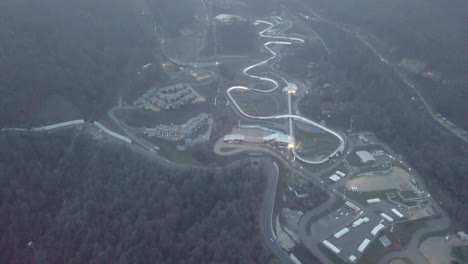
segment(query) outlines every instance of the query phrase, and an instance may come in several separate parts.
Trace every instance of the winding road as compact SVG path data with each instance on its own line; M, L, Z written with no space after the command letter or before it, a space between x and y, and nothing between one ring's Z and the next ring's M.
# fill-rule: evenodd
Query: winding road
M310 160L299 155L296 151L295 147L291 148L293 154L295 158L305 163L312 164L320 164L325 162L339 153L342 153L345 147L345 138L337 132L318 123L301 116L292 114L291 94L288 92L288 114L283 115L261 116L254 116L246 113L238 104L231 93L234 91L251 91L259 93L271 93L276 91L280 87L278 81L274 79L255 75L248 73L250 71L255 68L266 64L277 58L278 54L269 47L272 45L290 45L296 43L304 43L304 40L299 38L270 35L268 33L274 33L274 27L281 23L274 24L270 22L262 20L256 20L254 24L257 25L262 23L270 26L258 33L260 37L275 39L274 41L269 41L264 44L265 49L269 51L272 55L270 58L247 67L243 71L243 75L253 79L268 82L273 84L272 88L265 90L247 87L245 86L233 86L227 89L227 96L239 112L246 117L259 120L266 120L289 119L290 135L293 139L293 144L295 145L293 126L293 120L300 121L310 125L316 126L333 135L339 139L340 145L331 153L327 156L319 160ZM278 76L289 86L294 84L290 83L283 77Z
M269 247L275 252L276 256L280 259L282 263L287 263L296 264L289 256L286 251L284 251L276 240L276 236L273 229L273 213L275 200L276 196L276 192L279 173L279 169L277 164L273 161L273 166L269 166L270 170L270 175L265 193L263 208L263 211L261 217L261 222L262 234Z

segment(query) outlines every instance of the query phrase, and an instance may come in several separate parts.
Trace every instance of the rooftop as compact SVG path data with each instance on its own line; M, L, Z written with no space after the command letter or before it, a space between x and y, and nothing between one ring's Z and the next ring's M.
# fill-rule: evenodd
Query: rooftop
M224 137L224 141L230 141L241 140L245 140L245 136L244 135L236 134L229 134Z
M357 151L356 153L363 163L366 163L371 161L375 161L375 159L374 157L370 152L366 151Z

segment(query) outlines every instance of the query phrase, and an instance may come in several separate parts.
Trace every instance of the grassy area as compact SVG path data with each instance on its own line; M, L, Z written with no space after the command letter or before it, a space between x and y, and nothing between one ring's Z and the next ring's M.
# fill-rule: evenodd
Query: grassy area
M100 120L96 120L100 123L105 127L110 130L116 133L120 134L124 136L126 136L126 133L122 130L112 121L108 119L102 119Z
M378 191L364 192L356 192L350 191L343 187L339 187L338 190L343 193L345 190L346 197L355 201L365 206L366 207L368 207L367 200L369 199L378 198L382 200L387 200L386 195L384 194L392 192L396 194L396 189L391 189Z
M378 198L382 200L387 200L386 192L387 193L393 193L396 197L392 199L398 202L407 206L416 206L418 203L415 201L405 201L398 196L397 194L397 190L395 189L381 190L377 191L363 192L356 192L350 191L343 187L339 187L338 190L339 191L343 193L346 189L346 197L359 203L360 203L366 207L368 207L367 200L370 199L374 198Z
M216 97L217 91L219 86L222 86L222 84L216 80L212 81L217 83L213 83L206 85L197 85L195 80L194 85L192 85L192 86L194 90L206 99L206 101L212 104L214 103L214 98ZM214 76L210 78L215 78Z
M293 254L303 263L320 263L320 261L310 252L308 250L303 244L297 244L291 252ZM276 263L278 262L274 262L272 263Z
M374 166L370 166L360 169L359 173L355 175L358 175L366 173L373 172L377 173L380 172L384 172L389 171L389 170L391 167L391 165L383 164L382 165Z
M378 263L381 257L386 254L394 250L391 246L386 248L377 240L374 240L369 246L369 247L365 252L363 256L359 259L358 263L361 264L367 264ZM409 259L405 258L397 258L400 259L405 262L403 263L410 264L414 264Z
M468 245L463 245L461 246L456 246L452 248L452 253L455 258L464 263L467 263L468 261Z
M392 199L397 202L398 202L407 206L416 206L418 203L415 201L407 201L403 200L400 196L397 195L395 191L396 197Z
M406 199L418 198L418 197L412 190L408 190L406 191L400 191L400 194Z
M165 140L155 137L149 137L145 135L138 135L141 137L157 146L159 148L158 155L176 163L188 165L200 165L200 163L195 159L190 151L181 151L177 150L177 146L185 144L182 140L177 141L173 141Z
M306 131L298 127L297 122L299 121L295 121L294 124L295 128L294 129L294 135L298 144L303 148L318 148L318 149L322 148L330 149L330 152L334 150L338 147L339 143L339 139L333 135L329 133L324 131L320 132L312 132ZM314 128L313 126L305 125L306 127Z
M283 94L278 92L265 94L248 91L244 91L240 92L233 92L232 95L243 111L251 115L260 116L270 116L279 114L283 114L287 113L287 103L286 96Z
M438 231L430 232L423 235L422 236L419 242L419 245L421 245L424 241L425 240L431 237L444 236L445 236L448 234L456 232L456 231L461 229L460 228L459 226L455 224L451 224L448 228Z
M196 58L197 38L193 35L189 36L182 36L172 39L166 39L167 43L164 46L168 55L173 58L178 59L184 61L191 61Z
M230 152L237 149L238 148L226 147L221 147L220 150L222 152Z
M342 198L337 197L335 201L328 209L317 215L309 219L306 224L306 234L309 235L310 235L310 227L312 224L313 223L336 210L344 205L344 200L340 199Z

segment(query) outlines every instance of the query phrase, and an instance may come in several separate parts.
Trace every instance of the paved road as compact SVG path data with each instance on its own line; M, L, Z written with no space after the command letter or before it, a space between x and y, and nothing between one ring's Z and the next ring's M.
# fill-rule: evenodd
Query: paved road
M154 149L155 146L151 143L139 137L124 123L116 117L114 112L119 109L133 109L133 107L127 106L113 106L107 113L108 116L114 123L116 125L130 138L136 143L137 143L142 147L153 153L155 155L156 153Z
M277 241L276 236L273 229L273 213L277 186L279 173L279 169L276 163L272 162L268 168L270 169L269 174L269 179L267 184L267 188L265 192L263 207L263 211L261 217L261 225L262 233L267 243L281 261L283 263L288 263L295 264L289 256L287 252L283 250Z
M304 214L301 218L299 224L299 234L303 245L316 257L324 264L332 263L326 255L325 255L319 250L318 245L321 241L315 240L313 234L307 236L307 222L312 218L324 212L330 208L336 200L336 196L330 193L328 200L315 209Z

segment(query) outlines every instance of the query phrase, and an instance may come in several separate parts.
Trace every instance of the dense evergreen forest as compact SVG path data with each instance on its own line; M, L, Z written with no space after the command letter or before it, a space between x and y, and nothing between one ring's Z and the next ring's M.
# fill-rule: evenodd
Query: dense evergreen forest
M382 39L393 49L389 52L400 58L422 59L430 64L431 68L443 72L447 79L468 77L468 54L467 50L468 34L465 27L468 23L468 1L420 0L395 0L391 1L381 0L358 0L345 2L337 0L312 0L307 2L316 10L320 10L329 18L340 23L351 24L368 31Z
M312 0L304 1L314 9L333 21L353 26L358 29L376 36L379 41L371 41L381 54L394 63L398 64L403 58L416 59L427 63L427 69L442 74L441 80L437 81L419 77L416 81L421 91L435 108L439 112L468 131L468 105L466 101L468 93L468 33L466 29L468 22L468 1L420 0L357 0L353 1L327 0Z
M465 224L468 217L468 146L450 134L431 119L424 109L419 107L411 98L415 96L413 91L406 86L395 72L388 66L382 63L374 56L370 50L352 36L343 33L331 26L318 29L333 51L330 60L319 67L319 75L326 81L332 80L339 89L339 93L333 97L322 97L316 94L305 96L300 103L301 112L314 119L326 119L331 125L344 128L349 127L350 120L353 119L355 131L373 131L385 142L392 146L397 152L403 154L419 172L429 186L431 191L455 219ZM331 112L329 118L323 115L322 110L323 105L336 105Z
M201 3L202 2L190 0L148 0L148 2L150 9L149 11L153 13L156 20L159 26L163 28L165 33L167 33L170 37L174 37L180 35L179 30L186 27L192 27L195 22L195 17L197 8L202 8Z
M237 21L230 24L224 24L220 23L216 26L218 42L219 47L218 48L220 53L229 54L234 54L238 55L245 54L250 52L255 51L255 43L257 38L257 34L254 27L252 26L250 21Z
M3 0L0 4L0 126L7 126L51 123L79 117L94 118L116 103L119 90L131 76L136 74L131 68L135 66L141 67L151 56L154 39L146 33L145 22L135 1L117 0ZM151 30L153 26L147 25Z
M262 246L258 223L264 183L263 168L252 168L249 163L241 162L219 170L180 169L157 166L121 146L94 141L82 134L71 137L68 133L61 135L0 135L0 263L268 263L271 256Z

